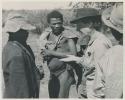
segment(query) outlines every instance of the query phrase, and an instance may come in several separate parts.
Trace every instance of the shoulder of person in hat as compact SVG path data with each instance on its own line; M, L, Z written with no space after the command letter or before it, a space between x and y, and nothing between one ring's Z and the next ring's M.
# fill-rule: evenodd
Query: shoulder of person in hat
M122 77L123 77L122 73L123 69L122 66L123 68L123 48L122 44L120 45L118 45L114 46L107 51L103 57L99 60L98 65L99 65L98 67L102 70L99 70L102 76L98 75L97 76L96 78L101 78L101 83L103 83L102 81L106 82L105 83L105 97L108 98L121 98L121 97L123 94L123 81ZM112 28L118 32L115 33L119 34L123 34L119 32L123 32L121 31L123 30L115 26L111 23L110 22L109 20L106 20L106 16L104 15L102 15L102 19L106 25ZM107 8L104 12L103 14L107 12L110 12L110 13L107 13L109 18L111 16L109 15L114 13L111 13L111 9ZM119 9L119 11L121 10L121 11L123 14L122 10L124 9L121 9L117 6L118 8L114 7L114 10L117 11ZM100 84L97 80L96 84ZM119 18L123 17L124 16L120 16ZM98 90L99 89L95 90L98 91ZM120 15L122 15L121 13Z
M9 76L5 76L4 79L6 80L5 83L6 90L4 95L6 96L4 97L12 97L14 98L19 97L23 96L21 97L29 97L29 93L27 84L25 75L23 74L25 73L24 68L25 67L24 56L25 56L27 55L23 55L23 53L24 51L18 46L11 42L8 42L5 46L2 53L2 57L3 61L2 62L3 72L4 74L7 73L9 74ZM20 92L24 93L23 95L21 94L20 93ZM8 86L7 83L7 82L9 82ZM8 79L10 80L7 80ZM11 88L8 88L9 87Z
M69 38L78 38L78 33L74 27L68 26L63 26L64 28L64 32L63 30L64 35L62 36Z

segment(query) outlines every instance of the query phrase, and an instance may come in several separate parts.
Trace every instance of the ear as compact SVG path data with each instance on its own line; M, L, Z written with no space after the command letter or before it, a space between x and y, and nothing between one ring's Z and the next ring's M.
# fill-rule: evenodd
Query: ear
M94 22L89 22L89 28L93 29L94 27Z

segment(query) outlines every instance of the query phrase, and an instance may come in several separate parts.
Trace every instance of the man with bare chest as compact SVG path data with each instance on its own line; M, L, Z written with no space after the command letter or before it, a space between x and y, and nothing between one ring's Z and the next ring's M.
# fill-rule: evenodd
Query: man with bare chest
M49 68L50 72L50 78L48 86L49 92L50 99L51 98L68 98L69 94L70 87L74 80L73 69L73 65L75 65L71 63L71 64L60 61L59 62L59 58L63 58L66 57L67 54L71 54L76 55L76 50L75 41L77 38L77 37L73 32L72 30L68 29L68 28L63 26L63 16L60 12L56 11L53 11L49 13L47 17L47 20L50 26L50 27L45 30L40 37L41 44L44 45L45 48L42 51L42 55L45 61L46 59L47 63L47 64Z

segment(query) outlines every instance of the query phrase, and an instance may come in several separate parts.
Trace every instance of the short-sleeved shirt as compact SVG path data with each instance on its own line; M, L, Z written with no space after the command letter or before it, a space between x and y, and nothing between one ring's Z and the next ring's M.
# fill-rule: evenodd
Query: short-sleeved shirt
M76 35L74 30L70 30L69 28L64 27L64 31L58 36L56 36L52 33L52 29L51 28L47 28L44 32L40 37L41 45L43 42L43 46L40 47L44 48L48 48L46 49L57 51L63 53L70 52L70 49L68 44L68 40L71 39L75 39L73 40L77 39L77 35ZM66 67L66 66L70 66L70 65L61 61L59 61L59 59L55 57L53 57L47 61L48 67L50 68L50 72L53 73L58 76L58 75L64 71L65 71Z

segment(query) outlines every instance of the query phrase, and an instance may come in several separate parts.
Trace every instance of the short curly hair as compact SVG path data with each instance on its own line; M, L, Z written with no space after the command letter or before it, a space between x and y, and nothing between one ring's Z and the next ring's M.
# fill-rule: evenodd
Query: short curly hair
M63 16L59 11L55 10L51 12L47 15L47 22L50 23L50 19L53 18L60 18L62 22L63 20Z

